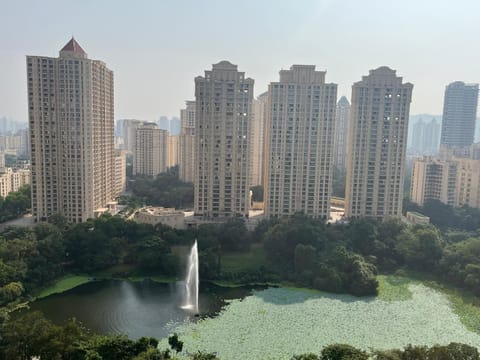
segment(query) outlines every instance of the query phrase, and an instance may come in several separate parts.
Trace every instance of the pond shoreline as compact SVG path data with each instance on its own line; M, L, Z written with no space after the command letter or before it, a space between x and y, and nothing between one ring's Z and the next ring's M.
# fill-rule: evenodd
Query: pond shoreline
M421 284L444 294L448 299L451 304L453 310L457 315L461 321L469 330L480 334L480 307L474 303L476 299L469 294L456 289L450 288L429 279L419 279L416 275L410 276L378 275L377 278L379 282L379 294L374 297L363 297L366 298L373 298L389 302L408 300L411 296L410 285ZM151 281L168 284L178 282L179 278L154 275L141 275L119 276L115 274L101 273L91 275L85 274L69 274L59 279L53 284L39 291L37 295L30 298L28 300L16 305L11 311L15 311L23 307L28 307L28 303L56 294L61 294L80 286L91 282L108 280L129 281L134 282ZM264 286L268 287L283 288L307 292L314 294L330 293L320 290L300 287L288 282L282 283L262 283L258 282L248 283L237 283L229 281L215 280L203 280L219 287L230 288Z
M36 296L33 296L31 301L44 298L56 294L60 294L90 282L109 280L139 282L149 280L160 283L173 283L179 280L178 279L153 275L146 275L142 276L138 275L132 276L124 276L126 277L111 275L113 276L108 276L97 274L67 274L50 285L40 290Z

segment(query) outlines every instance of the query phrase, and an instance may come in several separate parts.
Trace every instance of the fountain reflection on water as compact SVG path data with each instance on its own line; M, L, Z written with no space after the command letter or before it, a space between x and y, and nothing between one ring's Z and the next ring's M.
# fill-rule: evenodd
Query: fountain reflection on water
M197 241L195 240L190 252L187 263L187 270L185 282L185 294L183 303L182 308L187 309L192 311L197 315L199 311L198 301L199 289L199 279L198 260L198 256Z

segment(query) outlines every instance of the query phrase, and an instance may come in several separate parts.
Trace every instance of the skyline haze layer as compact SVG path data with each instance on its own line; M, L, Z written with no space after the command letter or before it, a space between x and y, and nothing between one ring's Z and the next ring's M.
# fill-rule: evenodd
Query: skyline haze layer
M480 48L475 46L480 27L475 15L480 13L480 2L473 0L458 1L455 6L448 0L405 1L401 2L306 0L297 2L268 0L259 2L250 0L235 4L211 0L200 3L192 1L167 2L143 1L136 6L126 1L72 1L48 0L41 2L0 0L2 7L0 18L5 30L0 35L1 54L0 63L0 115L23 121L27 118L27 100L25 63L26 55L57 56L59 48L73 35L92 59L101 59L115 72L115 118L135 118L156 120L161 113L176 117L186 101L194 98L194 78L215 63L227 59L255 80L255 96L267 90L268 84L278 78L279 71L295 64L316 65L317 69L326 71L330 80L338 85L338 96L351 97L351 86L370 70L384 65L393 68L404 80L415 85L411 113L442 113L444 87L453 81L480 82L478 63Z

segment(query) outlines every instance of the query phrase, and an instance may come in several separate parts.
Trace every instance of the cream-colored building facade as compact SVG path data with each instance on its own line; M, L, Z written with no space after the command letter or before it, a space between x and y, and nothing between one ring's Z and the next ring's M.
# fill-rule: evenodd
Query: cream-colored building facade
M402 78L397 76L395 71L387 67L381 67L370 71L369 76L363 76L362 81L353 84L352 88L350 124L349 132L346 188L346 201L345 216L349 218L370 217L379 219L390 216L401 216L407 141L409 110L411 100L413 85L409 83L403 83Z
M181 132L179 136L179 176L182 181L187 182L194 182L195 174L195 105L195 101L186 101L186 107L180 111L181 127Z
M28 169L17 169L5 168L0 174L0 197L5 198L10 192L14 192L19 190L23 186L31 183L31 171Z
M142 125L137 127L136 130L135 146L133 154L133 175L155 176L167 170L168 164L168 132L165 130L159 129L157 123L145 123Z
M336 112L335 136L334 161L334 166L338 169L342 171L346 170L347 157L348 141L348 132L350 117L350 104L348 100L345 96L342 96L337 103Z
M46 221L51 215L59 213L65 216L68 222L82 222L106 212L114 203L115 194L113 183L115 176L113 161L114 139L114 89L113 72L101 61L88 59L87 54L73 38L61 50L58 58L39 56L27 56L28 101L32 172L32 208L34 221Z
M410 200L422 206L429 200L438 200L448 205L459 207L466 205L475 208L480 208L480 160L474 159L453 157L448 159L441 159L430 157L426 157L419 159L415 159L413 165L411 190L410 193Z
M172 167L173 167L179 164L179 135L174 135L168 134L167 143L167 168Z
M253 100L253 118L250 137L251 143L250 147L251 151L250 160L251 160L250 171L250 187L259 185L263 185L264 154L265 119L267 107L268 92L263 93Z
M185 215L183 211L177 210L173 208L153 207L144 207L136 212L134 216L134 220L139 223L150 224L154 226L158 224L166 225L176 229L186 229L185 220Z
M237 66L227 61L222 61L212 66L212 70L206 71L204 76L195 77L195 95L196 99L195 124L196 169L195 174L195 203L194 208L195 214L204 218L222 218L240 215L247 215L249 208L249 190L250 140L252 116L252 106L254 79L245 78L245 74L238 71Z
M316 71L314 65L294 65L288 70L280 70L280 81L269 84L265 139L266 143L265 162L265 212L267 216L286 216L301 212L309 216L328 219L332 184L332 170L337 84L325 83L325 71Z
M126 150L114 149L114 172L116 175L114 179L114 189L115 197L117 197L124 193L126 189Z

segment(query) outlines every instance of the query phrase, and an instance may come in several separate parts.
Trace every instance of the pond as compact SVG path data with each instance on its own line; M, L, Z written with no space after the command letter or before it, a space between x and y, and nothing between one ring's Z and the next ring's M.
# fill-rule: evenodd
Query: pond
M181 291L177 284L161 284L153 282L101 281L86 284L62 294L53 295L31 304L31 310L42 310L47 317L59 323L74 315L88 327L102 333L124 333L134 338L142 336L153 336L163 340L159 343L161 348L168 348L166 337L176 331L183 342L185 351L191 353L198 351L216 352L221 359L290 359L292 355L310 352L319 353L324 346L335 343L347 343L366 350L379 349L401 348L409 344L420 345L447 344L451 342L460 342L480 347L480 335L467 329L454 311L449 299L445 294L418 283L401 282L389 284L388 292L381 287L380 296L364 298L291 288L224 288L202 282L200 292L200 319L179 308Z
M30 311L38 310L44 313L47 318L59 324L63 323L68 319L74 317L87 327L99 333L121 333L133 338L138 338L142 336L149 336L160 338L167 336L179 325L186 322L194 322L198 320L192 313L180 308L182 301L183 288L181 283L164 284L152 281L132 282L127 281L106 280L91 282L80 286L66 292L49 296L31 303ZM251 293L251 288L233 288L221 287L207 283L203 283L200 290L199 300L201 317L216 315L226 303L226 300L242 298Z
M199 351L216 352L221 359L237 360L260 359L290 359L292 355L306 353L320 353L321 349L327 345L337 343L346 343L365 350L401 348L409 344L420 345L448 344L452 342L466 343L480 348L480 335L467 329L454 312L446 295L423 285L413 284L408 286L412 297L396 301L385 301L381 297L359 298L347 295L331 294L285 288L271 288L256 292L242 300L233 300L217 317L200 320L196 323L183 324L175 330L185 344L185 351L192 353ZM166 348L168 343L164 340L160 343L161 348Z

